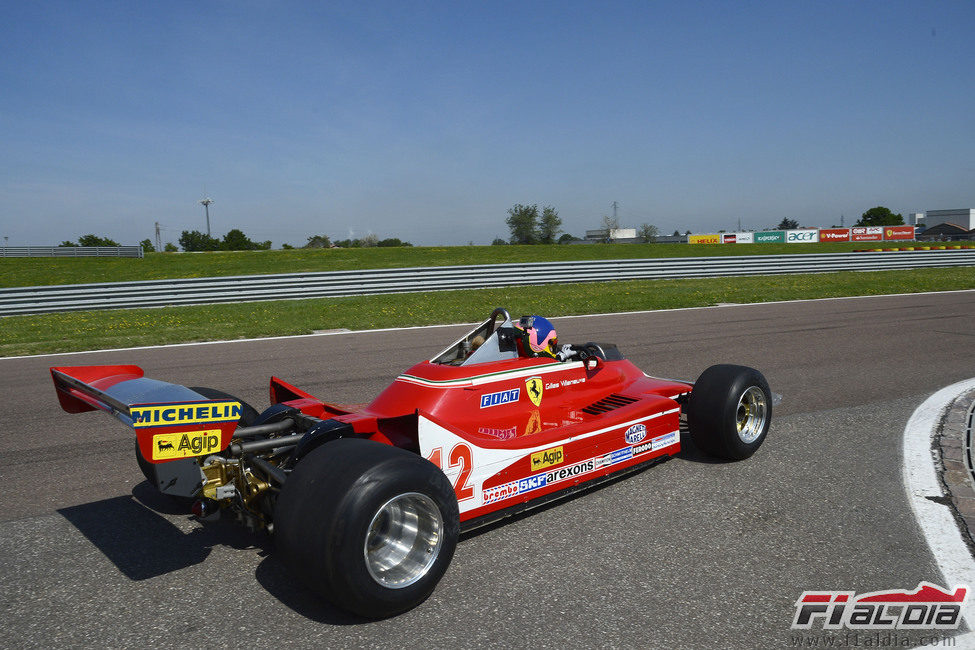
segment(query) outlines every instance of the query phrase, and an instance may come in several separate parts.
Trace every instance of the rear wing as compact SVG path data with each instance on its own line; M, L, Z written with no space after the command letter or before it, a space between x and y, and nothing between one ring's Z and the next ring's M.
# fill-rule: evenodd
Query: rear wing
M155 463L216 453L228 447L242 412L241 403L232 400L208 399L190 388L144 377L143 369L133 365L52 367L50 371L62 409L70 413L102 410L135 430L140 451L145 460Z

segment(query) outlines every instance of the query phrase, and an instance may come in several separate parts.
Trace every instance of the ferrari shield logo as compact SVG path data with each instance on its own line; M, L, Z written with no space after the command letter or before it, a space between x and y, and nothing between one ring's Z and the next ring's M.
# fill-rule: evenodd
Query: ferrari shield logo
M527 393L531 401L535 406L539 406L542 400L544 385L542 379L537 376L526 379L526 385Z

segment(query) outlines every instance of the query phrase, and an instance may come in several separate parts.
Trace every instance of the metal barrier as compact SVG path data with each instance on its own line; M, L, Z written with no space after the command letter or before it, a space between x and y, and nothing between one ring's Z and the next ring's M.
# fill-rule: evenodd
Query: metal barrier
M886 252L639 259L406 268L241 276L11 288L0 289L0 315L26 314L85 310L310 298L531 285L626 280L882 270L975 265L975 249L936 251Z
M144 258L144 253L141 246L109 246L87 247L79 246L67 247L45 246L27 246L23 247L0 247L0 257L125 257Z

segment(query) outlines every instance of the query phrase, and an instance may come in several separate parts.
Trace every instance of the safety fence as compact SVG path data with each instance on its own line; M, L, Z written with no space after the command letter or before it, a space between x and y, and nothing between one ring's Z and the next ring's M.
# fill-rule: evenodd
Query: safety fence
M95 247L83 246L60 247L54 246L26 246L22 247L0 247L0 257L121 257L144 258L144 253L141 246L99 246Z
M312 298L514 286L644 279L682 278L880 270L975 265L975 249L750 256L638 259L455 266L299 273L10 288L0 289L0 315L9 315L87 310Z

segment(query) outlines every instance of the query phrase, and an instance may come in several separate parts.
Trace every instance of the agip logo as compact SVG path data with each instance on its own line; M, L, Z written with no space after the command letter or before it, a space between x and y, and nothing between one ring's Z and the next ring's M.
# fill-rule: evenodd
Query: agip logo
M198 456L218 452L221 447L221 433L219 429L190 432L159 434L152 437L152 460L159 461Z
M557 465L562 463L564 459L563 446L557 447L534 453L530 456L531 471L536 471Z

